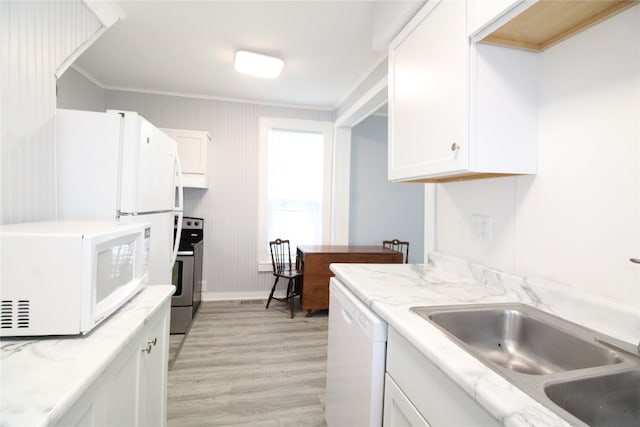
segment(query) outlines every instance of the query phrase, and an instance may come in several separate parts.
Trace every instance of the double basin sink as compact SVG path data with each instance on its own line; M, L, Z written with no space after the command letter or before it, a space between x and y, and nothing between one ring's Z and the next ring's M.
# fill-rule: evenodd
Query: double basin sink
M411 310L444 332L461 347L525 392L573 425L610 426L640 426L640 356L637 349L629 344L523 304L479 304L473 305L414 307Z

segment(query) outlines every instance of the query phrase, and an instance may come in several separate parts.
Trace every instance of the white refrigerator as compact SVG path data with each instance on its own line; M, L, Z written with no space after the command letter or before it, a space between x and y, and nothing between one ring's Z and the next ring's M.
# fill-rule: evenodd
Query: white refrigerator
M176 142L135 112L110 111L104 112L94 112L58 109L56 113L56 184L57 216L58 220L116 220L126 222L145 222L151 224L150 247L150 269L149 284L171 284L173 266L177 253L181 230L178 229L174 243L174 222L177 216L178 228L182 225L183 194L180 165Z

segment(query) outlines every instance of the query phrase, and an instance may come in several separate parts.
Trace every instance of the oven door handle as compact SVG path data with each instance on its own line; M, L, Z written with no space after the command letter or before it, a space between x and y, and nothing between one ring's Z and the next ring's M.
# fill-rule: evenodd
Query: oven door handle
M191 250L189 251L179 251L177 252L177 256L193 256L194 254L195 253Z

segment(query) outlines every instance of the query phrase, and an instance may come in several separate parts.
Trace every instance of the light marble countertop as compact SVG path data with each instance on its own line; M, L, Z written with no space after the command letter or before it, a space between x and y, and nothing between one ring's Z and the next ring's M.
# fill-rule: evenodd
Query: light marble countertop
M330 267L339 280L412 344L499 421L506 426L566 426L570 424L506 380L460 347L442 332L408 310L412 306L516 302L521 302L635 345L640 341L640 313L637 307L628 307L595 295L586 295L581 291L570 286L515 276L438 254L431 254L429 265L377 264L334 264Z
M162 286L147 286L131 300L86 336L32 338L2 338L0 357L0 423L3 427L20 426L42 426L55 424L83 394L119 353L144 327L148 320L173 293L175 289L172 285Z

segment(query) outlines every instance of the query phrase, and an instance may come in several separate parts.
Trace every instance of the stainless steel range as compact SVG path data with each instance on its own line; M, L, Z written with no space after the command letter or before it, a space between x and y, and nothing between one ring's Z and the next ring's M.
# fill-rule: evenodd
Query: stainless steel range
M172 299L170 334L182 334L188 331L201 301L203 253L203 218L184 217L182 223L182 234L179 245L178 255L173 269L172 282L177 287Z

